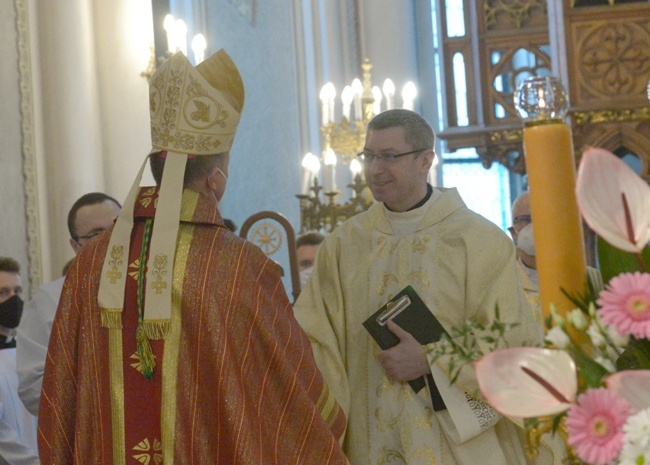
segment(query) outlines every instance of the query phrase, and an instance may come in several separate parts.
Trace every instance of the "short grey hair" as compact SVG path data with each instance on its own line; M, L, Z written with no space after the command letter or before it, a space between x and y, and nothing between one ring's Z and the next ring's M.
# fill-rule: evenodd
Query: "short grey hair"
M422 116L415 112L403 109L391 109L378 114L368 123L367 132L395 127L402 127L405 131L405 140L415 149L434 149L435 141L435 134L431 126Z

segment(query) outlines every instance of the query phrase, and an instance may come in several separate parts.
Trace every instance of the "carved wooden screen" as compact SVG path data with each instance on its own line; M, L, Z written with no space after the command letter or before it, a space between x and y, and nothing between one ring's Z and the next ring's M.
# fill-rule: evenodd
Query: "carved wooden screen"
M439 135L450 151L474 146L488 169L496 160L515 172L524 173L525 167L521 143L521 123L512 104L512 95L517 83L530 75L550 75L551 61L548 30L550 22L563 23L567 57L554 57L561 62L566 62L574 142L578 155L586 145L603 147L618 153L633 153L641 159L641 175L649 182L650 126L647 87L650 76L650 4L645 0L563 0L556 13L561 18L548 18L547 0L463 0L467 33L460 37L448 37L446 6L454 2L442 0L440 4L442 28L441 48L446 97L446 129ZM455 94L457 79L454 70L454 62L460 55L465 63L468 117L465 125L458 124Z
M631 153L639 157L641 164L641 176L650 183L650 108L648 104L648 84L650 77L650 4L646 1L595 1L565 0L564 8L571 115L575 148L579 155L585 146L596 146L605 148L620 155Z
M471 147L476 149L487 169L496 160L515 172L523 173L525 169L523 160L521 142L521 121L514 110L513 93L518 82L533 75L549 75L551 67L549 51L548 24L546 0L523 0L515 2L511 0L463 0L463 8L466 24L464 36L450 37L448 23L451 19L446 9L452 2L441 0L442 36L442 52L445 81L447 122L446 128L440 135L449 151ZM459 77L454 68L454 60L465 62L468 120L466 125L459 124L456 97Z

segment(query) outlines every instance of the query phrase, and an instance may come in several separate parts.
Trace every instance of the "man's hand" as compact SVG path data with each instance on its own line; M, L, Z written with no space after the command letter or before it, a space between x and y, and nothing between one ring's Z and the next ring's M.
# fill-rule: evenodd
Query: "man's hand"
M399 338L400 342L395 346L380 353L379 360L389 377L397 381L404 382L409 381L430 373L430 369L423 346L409 333L390 320L387 323L387 328Z

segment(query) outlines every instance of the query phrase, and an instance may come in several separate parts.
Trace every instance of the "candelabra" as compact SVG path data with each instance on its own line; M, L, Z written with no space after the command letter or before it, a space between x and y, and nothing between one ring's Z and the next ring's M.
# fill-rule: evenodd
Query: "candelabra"
M366 127L371 118L382 111L382 99L384 111L394 108L395 87L391 79L386 79L381 91L377 86L372 86L371 74L372 64L366 59L362 65L363 73L363 83L358 79L354 79L351 86L346 86L341 93L342 115L340 122L334 120L336 90L331 82L326 84L320 92L323 148L322 155L322 163L325 167L321 186L318 176L321 166L321 160L310 152L302 159L303 175L301 194L296 196L300 200L301 222L301 231L314 230L324 230L330 232L335 229L338 224L370 207L372 203L372 197L363 178L361 165L355 155L362 151L365 143ZM336 168L339 158L343 164L349 165L352 180L346 187L351 190L351 198L346 202L338 204L337 199L341 193L336 188ZM402 94L403 108L412 110L416 92L415 84L409 82L404 87ZM350 117L354 109L354 118Z

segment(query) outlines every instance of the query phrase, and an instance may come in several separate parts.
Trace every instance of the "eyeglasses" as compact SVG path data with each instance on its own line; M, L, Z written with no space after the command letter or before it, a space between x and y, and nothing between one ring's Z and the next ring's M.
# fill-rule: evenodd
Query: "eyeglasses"
M79 242L81 240L89 240L103 233L106 230L101 230L97 231L94 231L86 235L74 237L75 241Z
M373 160L389 164L394 162L397 158L427 150L428 149L420 149L411 151L397 154L388 153L380 154L376 154L367 151L361 152L357 154L358 159L363 163L367 165L371 164Z

